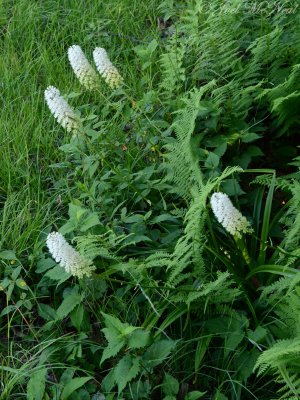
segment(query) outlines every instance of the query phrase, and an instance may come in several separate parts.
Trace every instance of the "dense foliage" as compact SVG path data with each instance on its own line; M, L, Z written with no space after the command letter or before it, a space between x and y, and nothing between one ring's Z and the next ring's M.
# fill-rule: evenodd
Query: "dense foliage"
M300 95L300 50L299 11L296 3L258 5L251 1L166 0L147 7L120 1L123 18L120 27L116 21L120 10L106 2L92 9L108 16L98 20L91 19L87 10L94 2L90 0L86 9L79 1L74 6L63 1L55 14L49 9L30 4L31 22L40 21L35 34L46 41L41 51L38 43L26 51L38 53L36 64L41 67L22 71L36 77L35 90L23 106L21 85L12 104L15 113L30 113L38 129L30 151L22 158L24 143L31 143L30 133L22 143L20 133L9 116L1 121L4 132L9 132L12 144L6 147L0 188L1 212L0 290L1 399L55 400L172 399L197 400L298 399L300 391L300 276L299 271L300 211L300 159L297 153ZM1 48L12 57L27 57L16 21L26 3L7 2L1 27ZM90 72L88 82L75 61L83 56L78 48L70 63L82 84L77 81L67 58L68 48L75 44L81 46L90 64L82 63ZM104 80L88 68L93 68L92 53L97 45L105 48L111 61L95 58L96 65ZM74 14L87 27L82 36L72 25ZM43 93L49 84L57 87L64 97L54 88L47 89L46 100L55 120L43 102ZM130 21L133 9L141 18L133 28ZM10 98L9 82L4 80L3 98ZM60 43L60 57L47 62ZM58 32L54 42L47 45L54 27ZM138 37L127 35L130 28ZM57 30L63 20L66 28Z

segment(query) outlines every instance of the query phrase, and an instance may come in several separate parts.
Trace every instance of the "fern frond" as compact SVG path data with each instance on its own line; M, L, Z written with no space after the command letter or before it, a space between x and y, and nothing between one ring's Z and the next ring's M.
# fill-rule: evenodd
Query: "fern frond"
M162 79L160 85L163 90L166 99L172 98L172 96L177 94L180 88L185 81L185 69L183 65L184 58L185 54L185 46L183 42L174 34L169 40L166 50L166 53L163 53L160 58L160 63L162 74Z
M197 158L194 153L192 146L191 141L195 127L195 123L199 110L199 103L204 93L214 86L215 82L211 82L200 89L196 89L192 91L186 96L184 98L185 107L177 112L176 118L172 126L176 135L176 140L173 139L165 146L168 151L166 158L167 161L165 165L168 170L167 179L172 181L176 185L174 191L182 197L188 202L191 198L191 188L195 185L199 187L202 181L202 175L200 171Z
M118 261L119 257L112 250L113 247L111 241L110 243L109 238L113 232L108 232L101 235L85 235L79 236L75 238L79 252L88 259L92 260L97 257L101 257L106 259Z
M299 360L300 354L300 337L296 337L298 338L282 340L277 342L269 349L263 352L259 357L255 366L255 370L258 370L259 375L263 373L268 369L275 370L285 366L295 361Z

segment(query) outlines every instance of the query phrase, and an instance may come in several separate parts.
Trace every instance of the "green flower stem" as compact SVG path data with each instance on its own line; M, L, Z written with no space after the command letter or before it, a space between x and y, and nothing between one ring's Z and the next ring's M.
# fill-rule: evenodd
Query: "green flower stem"
M238 238L237 236L233 236L238 248L240 251L246 263L250 269L250 270L253 269L254 266L250 257L243 238Z

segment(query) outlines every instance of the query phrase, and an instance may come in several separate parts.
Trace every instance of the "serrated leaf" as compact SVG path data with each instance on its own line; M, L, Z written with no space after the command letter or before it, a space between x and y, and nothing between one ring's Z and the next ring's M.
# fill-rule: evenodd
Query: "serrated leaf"
M107 359L112 357L116 355L121 349L125 344L125 340L120 340L116 341L110 341L108 345L104 350L101 358L100 365Z
M108 329L109 330L114 330L120 334L122 334L125 329L129 326L127 323L123 323L117 318L111 315L110 315L103 312L101 313L104 318L104 321L105 325Z
M136 377L139 372L140 368L140 359L141 358L137 357L132 358L130 355L125 355L119 362L115 368L115 379L117 383L119 395L130 381L134 378Z
M78 288L74 288L66 297L63 301L59 307L56 312L57 314L58 319L62 319L66 317L77 305L81 303L81 296L78 292Z
M57 265L46 273L44 276L51 279L55 281L59 281L59 283L62 283L71 277L71 274L66 272L61 266Z
M70 220L76 221L78 222L82 217L82 216L88 212L88 210L78 205L71 203L69 205L68 215L69 213Z
M209 152L209 154L205 162L205 167L210 169L214 169L218 166L220 161L220 157L216 154L212 152Z
M42 368L33 372L31 372L31 377L27 385L27 400L42 400L43 398L44 393L45 389L45 385L47 369L46 368Z
M170 353L174 348L176 343L174 341L170 340L161 340L157 342L152 344L146 351L143 356L143 361L146 367L151 368L155 367L161 363L168 357Z
M128 338L128 346L131 348L141 348L145 347L149 344L150 338L150 332L142 330L143 329L136 329L136 330L132 332Z
M93 378L89 377L78 377L71 379L65 386L61 396L62 400L66 400L69 399L70 395L75 391L81 387L87 382Z
M38 312L39 316L48 321L52 321L56 319L57 317L56 311L51 307L47 304L42 303L38 303Z
M100 224L100 221L98 215L95 213L90 213L82 222L82 223L80 226L80 231L83 232L84 232L93 227Z
M102 388L104 391L105 392L110 392L114 386L115 384L115 378L114 369L111 369L109 373L106 375L102 381Z

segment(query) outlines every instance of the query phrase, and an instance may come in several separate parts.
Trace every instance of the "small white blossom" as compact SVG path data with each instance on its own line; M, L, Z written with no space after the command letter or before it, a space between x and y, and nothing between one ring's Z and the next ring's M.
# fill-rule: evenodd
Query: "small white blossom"
M95 266L93 266L91 261L81 256L79 252L74 249L65 239L63 235L57 232L51 232L47 237L46 242L48 249L55 261L69 273L76 277L81 278L85 275L89 277L95 269Z
M213 194L210 201L213 213L220 224L231 234L236 237L241 238L241 233L248 233L253 232L249 222L247 220L233 205L231 201L227 195L220 192L218 192Z
M60 91L56 88L50 85L45 91L45 99L49 108L51 112L54 116L59 124L69 132L78 130L80 126L80 122L74 111L67 102L60 94Z
M96 66L100 74L111 88L116 88L121 85L121 84L123 80L117 69L111 62L109 58L105 49L97 47L93 52L93 55Z
M75 74L79 80L82 85L87 89L91 90L97 87L98 81L98 77L96 71L92 68L80 46L74 45L68 48L68 58L72 68Z

